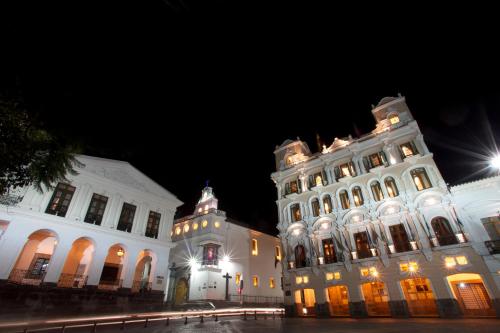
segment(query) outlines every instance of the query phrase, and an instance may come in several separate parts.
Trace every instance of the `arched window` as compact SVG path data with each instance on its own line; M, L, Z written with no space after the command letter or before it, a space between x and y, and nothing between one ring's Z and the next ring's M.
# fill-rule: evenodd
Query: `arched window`
M296 203L298 204L294 204L290 207L291 211L292 220L295 222L302 220L300 206L300 204Z
M342 208L345 209L349 209L350 207L350 203L347 191L346 190L342 190L339 194L339 198L341 203Z
M355 205L358 206L360 206L364 204L364 201L361 189L359 186L357 186L352 189L352 193Z
M448 245L457 244L458 242L450 225L448 220L442 217L437 217L431 220L431 224L436 236L438 240L439 245L442 246Z
M296 268L306 267L306 258L305 249L303 245L297 245L295 248L295 258Z
M316 217L320 215L320 207L319 200L316 198L312 200L311 205L313 216Z
M397 197L399 194L396 183L393 177L387 177L384 182L388 193L389 197Z
M325 214L328 214L332 212L332 203L330 195L325 195L323 198L323 203Z
M432 186L429 179L425 169L423 168L417 168L412 170L411 170L410 174L411 174L412 179L418 191L421 191L429 188L432 187Z
M384 196L379 182L377 181L375 181L371 183L371 188L373 196L375 201L380 201L384 199Z
M292 165L293 161L292 157L290 156L289 155L286 159L286 165L288 166Z

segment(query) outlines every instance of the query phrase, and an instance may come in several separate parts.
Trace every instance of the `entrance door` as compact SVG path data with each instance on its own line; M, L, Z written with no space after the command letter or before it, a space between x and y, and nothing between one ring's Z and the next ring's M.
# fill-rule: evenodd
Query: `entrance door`
M347 288L346 286L335 286L327 288L329 298L330 316L350 316L349 308L349 304Z
M464 315L464 316L477 317L484 317L495 316L495 312L491 300L479 274L465 273L462 274L458 274L447 277Z
M175 293L175 297L174 304L177 305L184 303L187 299L187 293L188 287L187 283L185 279L180 279L177 283Z
M409 311L411 316L438 316L438 313L433 293L429 283L428 279L424 278L414 278L412 279L408 279L401 281L401 285L408 305Z
M370 282L362 285L362 289L368 316L390 316L389 299L387 291L383 282Z

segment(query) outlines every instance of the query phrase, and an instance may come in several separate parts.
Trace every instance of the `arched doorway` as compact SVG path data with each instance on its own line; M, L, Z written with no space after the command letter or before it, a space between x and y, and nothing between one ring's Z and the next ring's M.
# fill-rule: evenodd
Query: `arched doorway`
M464 316L477 317L495 317L495 312L491 300L480 275L472 273L462 273L448 276L447 280L451 288L455 298L456 298L462 310Z
M121 287L122 283L122 278L124 270L124 264L126 261L127 254L123 245L119 244L114 244L116 245L111 246L108 252L101 275L98 287L100 289L115 290Z
M432 227L436 235L439 245L442 246L457 244L458 242L456 237L454 233L448 220L442 217L434 217L431 222Z
M73 242L72 247L68 255L58 282L58 287L73 288L82 288L86 283L88 272L92 259L95 247L92 241L87 238L80 238Z
M409 311L411 316L438 316L438 312L433 292L429 280L422 277L418 277L414 278L406 279L400 282L405 298L407 302Z
M152 283L154 275L154 269L157 261L152 258L156 258L153 252L149 250L144 250L139 254L136 266L132 288L132 292L139 292L150 291L152 288Z
M341 285L339 286L332 286L326 289L327 298L329 301L329 308L331 316L350 316L349 307L348 291L346 286Z
M314 289L300 289L295 291L295 301L297 309L297 314L300 316L310 316L315 314L315 305L316 303L315 298L315 294Z
M176 285L175 294L174 305L179 305L185 303L187 299L188 285L188 283L186 279L182 278L180 279L179 279Z
M19 256L14 267L9 276L9 281L15 283L33 285L39 285L42 283L46 273L57 243L57 234L49 230L38 230L30 235Z
M369 316L390 316L389 299L387 290L384 283L378 281L375 281L362 284L362 290L365 302L366 309Z
M295 258L296 268L306 267L306 258L305 249L303 245L297 245L295 248Z

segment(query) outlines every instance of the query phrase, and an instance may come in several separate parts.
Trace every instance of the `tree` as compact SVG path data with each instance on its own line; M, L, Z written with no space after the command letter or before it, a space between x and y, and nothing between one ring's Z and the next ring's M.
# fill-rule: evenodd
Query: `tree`
M75 157L77 149L65 143L60 139L41 128L41 124L30 115L19 101L0 99L0 195L5 195L12 188L22 187L32 185L39 191L43 192L43 187L51 189L60 181L67 181L66 174L77 174L73 166L83 166Z

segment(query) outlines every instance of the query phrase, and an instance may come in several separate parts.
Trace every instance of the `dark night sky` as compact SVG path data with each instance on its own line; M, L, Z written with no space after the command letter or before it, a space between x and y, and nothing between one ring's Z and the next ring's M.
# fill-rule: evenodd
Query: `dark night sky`
M500 135L500 82L496 32L500 31L492 8L439 8L422 4L409 8L388 4L383 7L355 2L346 7L322 8L313 2L300 4L257 1L184 1L138 0L134 1L86 1L42 2L33 7L19 4L8 13L8 37L1 52L8 57L1 64L1 88L4 95L20 94L34 114L38 114L48 127L70 140L79 141L86 154L128 161L187 203L179 210L183 215L191 212L206 179L210 180L222 209L230 216L272 233L276 224L276 190L269 176L274 167L273 148L288 138L302 137L316 152L315 133L329 144L336 137L368 132L375 126L369 109L383 97L402 93L423 130L427 142L446 180L452 183L478 178L472 173L482 167L477 158L457 151L457 147L484 154L484 146L492 148L493 138L487 129L489 122L498 143Z

